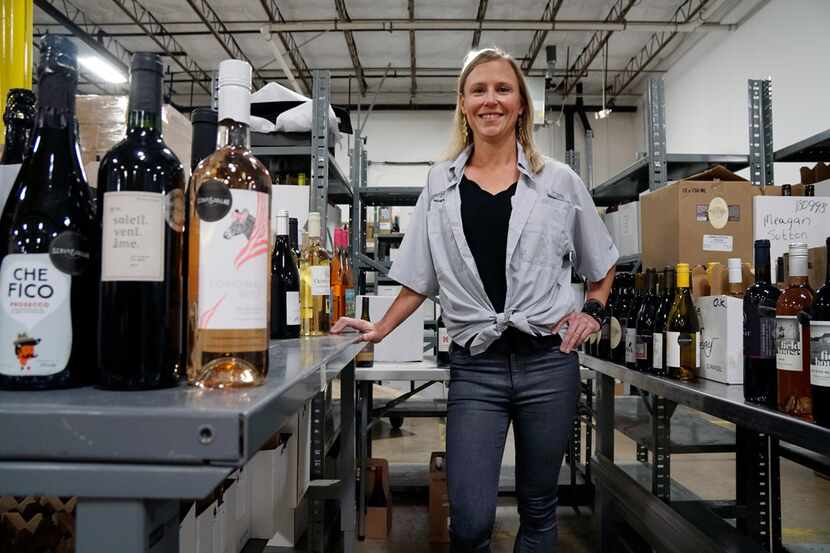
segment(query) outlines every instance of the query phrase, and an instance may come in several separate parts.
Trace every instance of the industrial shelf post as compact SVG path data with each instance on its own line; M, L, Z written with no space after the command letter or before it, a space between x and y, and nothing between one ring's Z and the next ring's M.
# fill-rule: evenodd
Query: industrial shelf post
M755 80L751 78L748 82L748 90L750 169L752 185L763 186L774 184L774 157L772 127L772 79Z
M666 185L667 181L666 127L665 118L665 101L664 84L662 79L651 79L648 84L647 101L647 142L649 166L649 190L654 191Z
M311 181L312 187L309 202L309 211L320 213L322 233L320 238L322 247L326 248L327 228L327 217L329 174L329 155L328 148L329 122L330 72L325 70L313 70L313 107L311 141Z

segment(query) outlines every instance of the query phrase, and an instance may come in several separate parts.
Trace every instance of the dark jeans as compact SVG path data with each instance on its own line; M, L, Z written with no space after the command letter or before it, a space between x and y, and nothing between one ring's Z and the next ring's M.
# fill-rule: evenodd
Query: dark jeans
M558 550L557 509L557 486L560 469L572 422L576 412L579 376L577 355L560 353L558 345L535 353L506 354L489 352L472 357L466 349L453 348L448 403L447 440L447 462L450 514L451 553L489 553L491 533L494 525L501 464L508 426L513 422L516 452L516 490L521 523L513 553L554 553Z

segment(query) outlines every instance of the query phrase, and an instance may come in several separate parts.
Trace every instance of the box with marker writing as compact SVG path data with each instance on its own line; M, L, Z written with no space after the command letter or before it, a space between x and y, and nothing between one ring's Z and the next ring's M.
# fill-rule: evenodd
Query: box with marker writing
M700 315L701 331L701 364L699 377L727 384L743 384L743 299L723 295L697 297L696 304Z

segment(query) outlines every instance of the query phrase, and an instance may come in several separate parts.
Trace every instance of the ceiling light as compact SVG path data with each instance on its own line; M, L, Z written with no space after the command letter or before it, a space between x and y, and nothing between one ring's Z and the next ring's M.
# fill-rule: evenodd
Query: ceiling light
M117 68L111 64L96 56L79 57L81 66L92 73L96 76L108 83L117 84L122 84L127 82L127 77Z
M613 109L609 108L605 108L596 112L595 113L595 119L604 119L610 115Z

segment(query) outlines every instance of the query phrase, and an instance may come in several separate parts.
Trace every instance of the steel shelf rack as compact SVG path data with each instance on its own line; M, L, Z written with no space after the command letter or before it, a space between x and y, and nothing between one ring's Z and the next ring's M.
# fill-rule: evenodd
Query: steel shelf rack
M353 358L363 346L354 336L274 341L270 347L270 371L264 386L245 390L209 391L183 385L171 389L141 392L119 392L85 388L39 392L0 392L0 425L4 433L0 445L0 495L78 496L76 535L77 552L172 553L178 551L178 501L206 497L236 469L243 466L284 422L311 398L312 402L311 479L322 478L326 468L325 389L333 378L341 376L341 444L337 468L343 486L340 492L341 526L348 552L354 541L354 437L355 403ZM323 523L311 517L313 544L326 533Z
M774 156L775 162L830 162L830 128L775 152Z
M596 455L592 462L596 479L600 552L616 551L617 524L623 520L655 548L672 553L710 551L785 551L781 538L780 489L780 456L792 457L793 453L781 451L779 443L786 440L788 450L797 451L825 468L830 460L830 430L758 405L744 402L742 388L703 380L693 383L685 383L634 371L620 365L580 353L580 363L597 372L597 440ZM735 423L737 491L735 505L714 504L700 501L683 501L677 504L671 494L671 418L679 404ZM615 380L635 386L646 400L651 419L651 436L649 440L652 450L650 491L639 484L614 463ZM727 524L714 513L724 511L737 518L737 529Z

